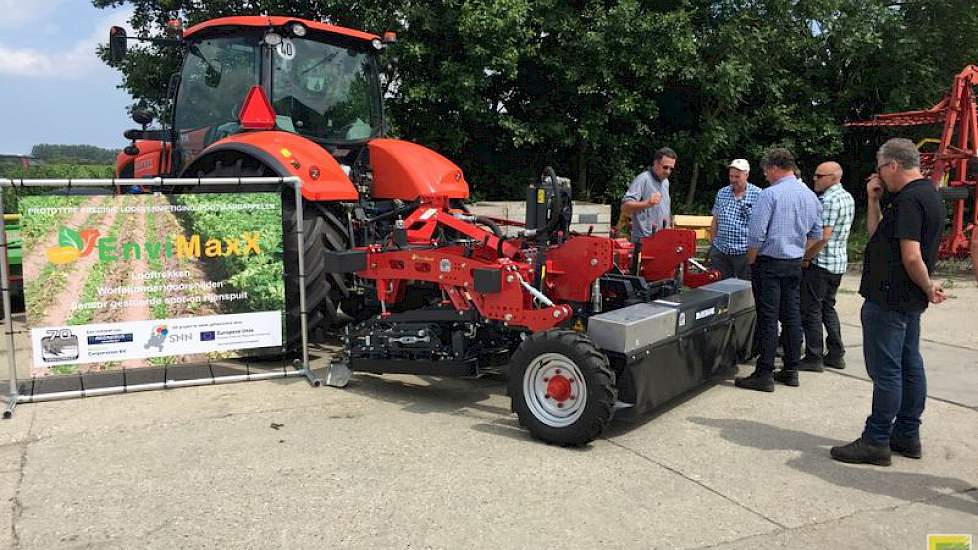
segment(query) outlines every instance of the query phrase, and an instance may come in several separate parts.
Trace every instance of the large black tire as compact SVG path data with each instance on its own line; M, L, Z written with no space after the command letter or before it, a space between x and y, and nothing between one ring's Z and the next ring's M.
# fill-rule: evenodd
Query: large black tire
M572 331L555 329L534 334L523 341L512 358L508 375L509 392L513 409L521 422L534 437L549 443L570 446L584 445L598 437L610 422L617 396L615 376L606 357L582 334Z
M309 342L325 341L329 329L338 323L337 306L348 293L348 282L342 274L326 273L324 251L347 250L350 246L349 234L341 218L329 203L307 202L303 201L304 264L305 272L307 325ZM294 192L290 189L283 192L283 249L285 265L285 284L287 311L286 320L286 348L295 352L301 343L301 328L298 267L298 248L296 240L295 207ZM197 161L184 176L195 177L245 177L278 176L272 170L256 159L239 155L226 155L209 161ZM225 191L214 186L209 191ZM260 190L252 186L249 191Z
M311 342L323 341L329 329L339 325L338 306L349 293L349 281L344 274L326 273L325 251L337 251L349 249L350 245L349 236L341 218L326 205L319 203L303 202L304 263L307 312L307 325ZM298 254L294 216L294 201L283 201L283 214L285 233L284 251L286 266L297 266ZM299 327L299 279L294 267L286 270L286 297L292 322ZM301 337L297 333L296 340Z

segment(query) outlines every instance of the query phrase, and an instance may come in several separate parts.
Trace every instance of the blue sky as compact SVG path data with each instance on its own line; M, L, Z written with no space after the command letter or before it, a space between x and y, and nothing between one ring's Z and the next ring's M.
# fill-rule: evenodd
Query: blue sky
M117 149L126 145L121 132L135 125L126 114L126 108L131 102L129 95L116 87L121 83L121 74L103 64L95 54L96 45L107 41L109 26L124 24L129 14L129 8L98 10L87 0L0 0L0 154L27 154L36 143L89 144Z

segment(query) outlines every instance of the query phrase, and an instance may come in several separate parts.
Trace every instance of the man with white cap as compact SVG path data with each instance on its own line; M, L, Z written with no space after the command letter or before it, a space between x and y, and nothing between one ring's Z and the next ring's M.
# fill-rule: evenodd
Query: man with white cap
M750 166L746 159L739 158L732 161L728 166L729 185L722 188L717 194L712 211L713 217L711 232L713 236L710 253L711 266L719 271L723 278L735 277L742 279L750 279L750 268L747 262L747 246L748 224L752 208L762 190L748 181Z

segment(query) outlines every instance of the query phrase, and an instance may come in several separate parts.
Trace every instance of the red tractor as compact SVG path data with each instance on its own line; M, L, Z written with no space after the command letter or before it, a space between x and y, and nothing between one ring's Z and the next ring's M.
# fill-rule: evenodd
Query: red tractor
M133 116L145 129L126 132L133 143L119 158L119 176L299 176L303 181L306 251L295 250L289 211L285 211L287 304L294 320L298 309L298 279L290 272L299 253L304 254L310 327L332 325L340 308L354 320L345 327L343 352L330 367L327 383L342 387L352 371L447 376L474 376L500 370L508 376L513 408L533 436L554 443L580 446L599 436L615 412L638 412L660 405L706 382L720 370L752 355L755 317L750 283L736 280L719 281L716 272L694 269L695 232L666 228L638 242L572 232L573 211L570 185L549 169L528 189L524 222L473 216L463 202L470 192L459 167L425 147L385 137L377 57L386 42L377 36L311 21L265 16L221 18L186 29L179 41L186 53L181 76L171 85L172 118L163 130L145 130L152 119L138 109ZM126 33L115 27L110 42L113 60L124 57Z
M118 177L151 178L157 176L205 177L264 176L297 176L303 179L306 287L310 332L335 325L339 307L356 317L365 299L351 288L349 278L324 272L324 252L349 249L354 244L347 206L361 203L364 217L377 217L421 196L434 194L454 202L468 198L468 186L459 167L434 151L409 142L386 138L378 56L394 35L380 36L318 22L286 17L246 16L214 19L183 30L178 38L131 39L120 26L110 29L110 59L115 63L124 62L127 40L146 40L180 47L184 53L182 69L169 83L170 116L158 131L145 129L154 120L147 111L138 109L132 115L141 128L124 133L133 142L117 158ZM296 324L299 280L289 271L285 282L291 322ZM294 202L284 197L285 233L294 235L293 216ZM295 238L285 238L286 266L296 265Z

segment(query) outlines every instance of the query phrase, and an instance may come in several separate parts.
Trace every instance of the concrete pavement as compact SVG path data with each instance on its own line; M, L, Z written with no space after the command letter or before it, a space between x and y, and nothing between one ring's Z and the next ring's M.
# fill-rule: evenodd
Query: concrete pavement
M724 380L653 416L614 424L604 438L579 451L535 443L515 422L501 380L441 380L412 377L356 376L349 389L313 389L302 379L214 386L19 406L13 420L0 422L0 523L0 548L517 548L561 547L566 548L926 548L927 533L978 533L978 384L977 345L948 333L967 330L963 319L945 320L953 327L939 331L937 308L925 315L925 349L931 392L923 430L925 458L917 461L895 457L892 468L844 465L828 459L828 447L856 438L870 407L871 391L861 359L856 294L842 294L850 367L843 372L803 373L801 388L778 387L774 394L746 393ZM961 282L956 300L978 303L978 289Z

